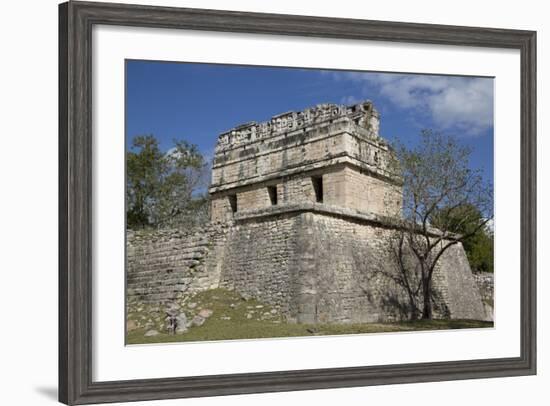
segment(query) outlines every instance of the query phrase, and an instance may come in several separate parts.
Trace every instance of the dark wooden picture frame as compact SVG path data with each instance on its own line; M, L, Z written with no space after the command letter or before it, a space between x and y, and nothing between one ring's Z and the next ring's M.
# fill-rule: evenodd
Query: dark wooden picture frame
M527 31L313 17L99 3L69 2L59 5L59 401L68 404L79 404L224 395L449 380L527 375L536 374L536 32ZM449 45L518 49L521 56L521 259L521 348L520 357L359 367L285 371L123 381L93 382L92 377L92 161L92 28L94 24L268 34Z

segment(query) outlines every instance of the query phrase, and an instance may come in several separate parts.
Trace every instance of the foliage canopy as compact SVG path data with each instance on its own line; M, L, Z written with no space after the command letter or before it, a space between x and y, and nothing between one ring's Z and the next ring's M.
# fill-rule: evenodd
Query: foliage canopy
M196 146L185 141L174 141L174 147L164 154L160 149L158 140L152 135L140 135L133 138L131 146L126 154L126 185L127 227L131 229L147 227L158 227L191 225L205 220L208 216L207 208L208 204L204 190L206 183L207 165L204 158Z

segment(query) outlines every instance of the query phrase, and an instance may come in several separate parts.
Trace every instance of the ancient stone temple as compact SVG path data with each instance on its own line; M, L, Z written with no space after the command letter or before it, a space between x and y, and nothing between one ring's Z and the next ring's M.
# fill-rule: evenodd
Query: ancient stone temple
M370 102L351 106L321 105L298 113L290 112L273 117L270 122L245 124L220 135L216 148L210 192L212 200L212 221L223 221L233 218L235 212L243 213L275 206L284 206L303 203L321 203L326 206L353 209L374 214L394 214L401 205L401 192L393 186L400 181L389 174L388 165L392 157L387 144L379 135L379 115Z
M160 232L151 237L131 234L128 239L128 294L130 298L153 302L172 300L189 291L220 287L238 291L244 297L252 297L276 307L291 321L308 323L389 321L404 319L408 314L406 294L395 280L387 248L388 235L392 230L391 218L401 215L402 198L400 178L392 172L394 157L387 143L379 134L379 114L369 101L351 106L324 104L299 112L289 112L272 117L268 122L243 124L220 135L216 146L211 180L211 223L201 230ZM434 275L434 316L464 319L485 319L484 308L463 248L458 243L444 254Z

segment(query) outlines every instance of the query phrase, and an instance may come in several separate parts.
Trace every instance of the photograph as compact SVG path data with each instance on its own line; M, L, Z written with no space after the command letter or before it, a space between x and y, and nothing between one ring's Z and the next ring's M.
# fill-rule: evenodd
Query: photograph
M125 101L126 319L126 345L227 340L261 339L494 328L494 287L494 77L198 63L127 59L125 63Z

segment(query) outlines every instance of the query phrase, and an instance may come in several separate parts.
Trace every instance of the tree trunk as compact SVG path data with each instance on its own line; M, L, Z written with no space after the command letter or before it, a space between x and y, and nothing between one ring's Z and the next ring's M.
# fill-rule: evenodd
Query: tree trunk
M409 289L408 294L409 298L410 314L410 320L413 321L418 319L418 311L416 301L411 291Z
M423 306L422 319L432 319L432 314L431 291L431 284L429 280L423 283Z

